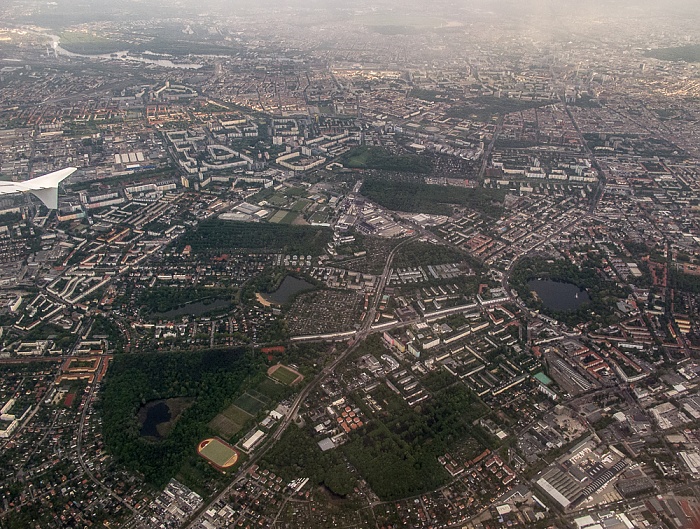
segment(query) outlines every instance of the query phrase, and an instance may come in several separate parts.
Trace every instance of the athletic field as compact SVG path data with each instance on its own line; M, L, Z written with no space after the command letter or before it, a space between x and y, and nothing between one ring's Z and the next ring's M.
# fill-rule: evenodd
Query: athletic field
M238 459L238 452L227 443L217 438L210 438L199 443L197 450L200 455L219 470L225 470L235 465Z
M303 379L302 375L296 371L288 367L281 364L271 367L268 371L268 376L278 381L283 384L290 386L299 381Z

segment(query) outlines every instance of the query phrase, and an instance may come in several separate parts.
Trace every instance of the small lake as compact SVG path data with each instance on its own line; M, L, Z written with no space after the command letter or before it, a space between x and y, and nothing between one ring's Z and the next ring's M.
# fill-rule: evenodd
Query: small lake
M169 407L165 401L154 401L144 406L144 408L139 413L140 418L143 412L145 416L140 431L140 436L162 439L162 437L157 427L161 424L166 423L171 420L171 415Z
M288 275L284 279L277 290L271 293L263 295L265 299L277 304L282 305L288 302L297 294L303 291L313 289L314 285L304 280Z
M548 309L562 312L575 310L585 303L590 302L590 297L585 289L580 289L576 284L555 281L547 279L536 279L528 282L529 288L534 291Z
M198 316L214 311L227 308L228 308L231 302L227 299L209 299L188 303L175 309L160 313L155 313L154 316L166 319L174 318L187 315Z
M164 439L168 434L183 411L185 411L192 403L194 399L186 398L171 398L151 401L142 406L137 413L140 429L139 433L143 437L159 440Z

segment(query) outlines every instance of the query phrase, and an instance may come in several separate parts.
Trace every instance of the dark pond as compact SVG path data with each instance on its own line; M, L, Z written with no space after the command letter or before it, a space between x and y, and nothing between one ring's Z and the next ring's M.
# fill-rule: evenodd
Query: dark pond
M228 299L211 299L188 303L180 307L164 312L155 314L156 317L167 319L188 315L199 316L208 312L223 309L229 307L230 303Z
M576 284L555 281L547 279L536 279L528 282L529 288L534 291L541 300L546 308L555 311L571 311L575 310L585 303L590 301L590 297L585 289L580 289Z
M288 302L297 294L303 291L313 289L315 286L304 280L288 275L284 279L277 290L269 294L264 295L265 298L274 303L282 305Z
M193 404L194 399L183 397L174 397L174 398L155 400L147 403L138 410L137 416L140 427L140 435L147 438L161 440L167 437L182 413Z
M164 400L160 401L154 401L145 405L143 409L139 413L139 418L145 412L145 417L141 425L140 435L146 437L151 437L159 439L163 439L158 429L159 425L170 421L171 415L169 407Z

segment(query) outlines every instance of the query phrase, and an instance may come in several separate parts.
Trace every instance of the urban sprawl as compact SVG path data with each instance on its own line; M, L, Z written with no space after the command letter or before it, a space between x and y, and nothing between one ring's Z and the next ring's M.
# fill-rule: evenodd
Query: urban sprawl
M509 526L625 529L693 527L700 514L700 47L695 20L672 16L649 18L617 12L601 23L582 7L557 28L522 12L501 17L483 8L443 16L439 2L434 14L362 6L290 15L284 5L202 17L188 11L157 20L139 3L106 22L68 17L49 30L56 3L9 2L0 25L0 176L15 183L70 166L79 170L61 185L58 210L49 210L31 194L0 197L0 527L253 528L492 528Z

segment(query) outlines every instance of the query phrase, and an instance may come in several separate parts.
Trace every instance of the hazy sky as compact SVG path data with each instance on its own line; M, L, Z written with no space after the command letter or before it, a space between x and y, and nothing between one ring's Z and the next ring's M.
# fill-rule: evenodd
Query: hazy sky
M700 0L352 0L246 0L8 0L14 3L22 14L19 22L30 22L54 29L62 29L78 23L103 20L121 22L155 19L185 19L193 17L204 23L216 23L236 17L267 17L288 23L319 24L338 22L367 23L367 15L394 14L395 18L386 24L404 24L400 17L405 16L433 18L464 23L506 23L516 30L520 27L528 31L541 31L544 36L549 28L556 31L584 31L588 22L604 32L606 23L627 28L632 33L641 20L645 22L643 31L654 31L656 21L663 21L667 30L676 22L684 28L684 37L697 40L699 32L690 23L696 20L700 23Z
M111 11L115 9L125 9L152 10L154 15L168 15L168 6L180 5L204 13L210 10L223 10L231 12L262 4L271 4L279 7L290 6L302 8L312 6L317 9L330 8L340 8L351 9L356 6L364 9L374 7L378 9L393 8L419 10L424 7L426 13L432 12L437 8L446 12L450 9L459 10L469 7L479 10L490 10L510 13L514 10L535 14L541 12L569 12L573 14L582 10L593 10L602 15L609 13L618 13L622 10L629 9L638 13L661 13L671 11L683 11L698 12L700 8L699 0L429 0L354 0L350 3L345 0L176 0L55 0L48 2L43 0L35 2L38 6L56 4L58 8L90 7L92 11ZM31 1L21 0L25 4L31 4Z

